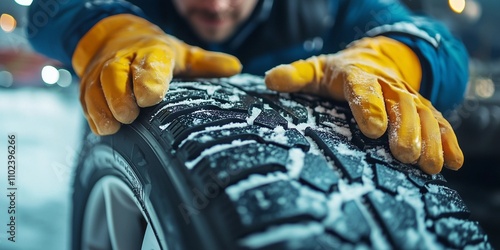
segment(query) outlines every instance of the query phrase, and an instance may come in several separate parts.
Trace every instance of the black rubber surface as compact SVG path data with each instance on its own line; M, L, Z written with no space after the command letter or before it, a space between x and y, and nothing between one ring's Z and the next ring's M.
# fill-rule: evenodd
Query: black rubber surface
M162 103L152 108L144 109L139 119L132 125L123 127L118 134L106 137L89 136L75 179L73 226L73 248L79 249L83 209L88 195L94 183L103 176L113 174L127 181L145 210L163 247L173 249L346 249L358 247L374 249L460 249L467 247L491 249L487 236L478 223L469 219L469 211L457 192L450 188L442 175L427 175L414 166L399 163L390 155L386 136L372 141L361 134L347 105L301 94L279 94L266 89L261 78L245 75L231 78L174 82ZM116 156L123 157L128 164L127 168L119 167ZM105 158L100 151L103 145L113 152Z

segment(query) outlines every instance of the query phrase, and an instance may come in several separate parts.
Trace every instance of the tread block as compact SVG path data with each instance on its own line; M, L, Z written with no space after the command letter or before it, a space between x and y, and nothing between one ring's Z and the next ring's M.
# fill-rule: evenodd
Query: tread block
M319 250L334 249L351 250L355 249L355 246L343 240L336 236L325 233L321 233L323 234L309 236L302 238L279 242L259 249L266 250L275 250L279 249L296 250L308 250L315 249ZM316 246L313 249L312 246Z
M337 172L335 172L325 158L317 155L311 154L306 154L304 160L304 166L308 166L303 168L299 176L302 181L314 188L327 193L332 190L333 186L337 185L340 178Z
M443 216L452 215L461 218L467 218L470 214L470 212L459 195L457 191L444 186L432 184L425 185L429 192L425 193L424 196L425 207L429 215L434 218L438 218Z
M376 147L382 145L384 145L386 141L387 142L388 138L386 132L382 137L375 139L373 139L369 138L363 134L356 123L355 122L350 124L352 126L350 127L355 127L352 131L352 141L355 145L361 149L365 150Z
M273 129L279 126L280 126L286 129L288 128L288 121L280 115L277 111L270 109L264 109L257 117L254 122Z
M181 137L186 137L185 134L201 130L210 125L211 126L222 125L226 123L235 122L246 122L247 113L224 110L202 110L196 112L184 115L179 117L174 120L168 125L166 130L170 131L175 139L179 139Z
M370 162L375 163L390 164L396 161L393 157L388 146L386 145L380 145L378 146L373 148L367 149L367 157Z
M411 183L403 173L397 170L392 169L383 164L377 163L376 162L375 167L376 184L382 189L395 194L398 192L398 187L403 187L409 189L419 189L415 185Z
M188 99L208 99L218 101L224 103L238 104L237 106L248 108L253 104L262 103L258 99L252 96L248 95L244 92L234 88L227 88L227 86L223 85L214 86L210 84L206 84L187 86L175 87L180 83L171 84L171 89L166 95L164 99L167 103L171 103L180 101Z
M410 165L406 165L394 160L395 161L391 163L390 167L402 172L407 176L408 176L411 181L420 188L424 188L425 185L434 181L433 176L425 173L422 171L416 166Z
M315 95L312 95L304 93L290 93L289 95L291 100L292 99L296 102L308 107L316 107L321 106L325 108L333 108L344 113L346 113L342 111L346 110L350 113L349 109L350 110L346 103L334 101L335 100L328 100L326 101L325 99ZM345 109L343 108L346 107Z
M175 119L168 125L166 130L170 131L175 139L178 140L187 137L187 134L197 131L203 130L205 127L212 126L222 125L233 122L247 122L247 118L249 118L251 114L229 110L215 110L201 110L181 116ZM273 110L262 110L253 122L258 125L273 129L280 126L287 129L288 122L275 111Z
M307 140L305 136L296 129L292 128L285 131L284 135L286 139L287 143L287 146L291 148L290 146L292 145L305 151L308 151L310 147L310 143ZM273 137L269 138L273 140ZM275 138L279 140L281 139L277 138Z
M344 137L335 133L328 132L312 129L310 127L305 129L305 134L311 137L325 153L335 161L335 163L351 181L357 181L361 179L366 162L365 159L365 153L356 149L345 141Z
M423 187L428 183L432 181L432 177L431 176L424 173L420 173L422 174L410 174L408 175L410 180L418 186L422 188Z
M210 110L219 109L220 103L212 101L213 102L195 102L187 104L182 104L171 106L163 106L163 108L159 109L157 115L156 113L157 118L161 124L165 124L170 122L180 116L195 112L201 110L212 109Z
M273 108L280 110L287 115L291 117L294 123L303 123L307 122L308 116L308 110L304 107L300 105L291 102L291 101L281 98L275 94L269 95L271 94L260 95L260 97L263 98L264 102L268 104Z
M295 185L288 181L277 181L272 183L260 186L243 192L238 200L234 202L237 211L240 217L242 225L249 230L261 228L273 224L297 222L301 220L320 219L325 217L327 213L326 198L321 200L316 197L316 193L312 195L299 184Z
M426 249L425 245L421 245L424 243L418 230L418 224L415 210L407 203L399 201L394 197L379 191L368 193L367 198L369 202L373 207L383 226L387 231L390 239L397 249Z
M255 98L251 96L242 96L241 98L240 96L240 101L233 102L229 102L222 106L225 108L231 109L234 110L247 110L254 106L258 106L263 104L258 100Z
M261 173L265 173L278 170L284 172L286 169L285 165L288 158L288 150L272 145L267 145L256 143L252 143L232 148L209 155L203 158L193 169L201 175L204 182L209 182L224 183L224 186L230 185L246 177L251 174Z
M250 98L254 99L253 97L246 95L245 94L244 92L240 91L236 91L230 90L224 87L220 87L222 88L218 88L212 93L210 93L212 98L219 101L226 102L236 102L241 101L241 98L246 96L249 100Z
M261 142L279 145L286 148L298 147L306 151L309 149L310 145L306 138L301 133L295 129L286 130L280 129L271 130L257 126L250 125L245 127L238 127L221 130L213 130L205 132L202 132L187 140L179 150L187 151L188 159L193 159L205 149L218 144L230 142L235 139L248 140L252 139ZM175 149L181 142L181 140L176 140L173 145Z
M487 241L487 236L477 222L470 221L453 218L443 218L436 221L435 226L436 234L442 239L449 243L450 246L457 249L463 249L465 246L470 245L484 241Z
M363 239L369 237L371 229L366 219L358 206L357 201L352 200L345 202L342 206L342 214L336 218L337 219L325 226L332 231L339 235L343 238L353 243L358 243Z
M210 110L227 109L235 111L241 111L245 112L252 107L261 105L261 102L257 99L248 95L241 96L237 95L231 95L220 89L214 92L211 97L202 90L198 90L186 89L188 90L174 92L172 97L169 97L167 92L166 100L165 105L159 105L154 113L158 116L160 123L164 124L170 122L177 117L203 109ZM190 96L189 91L193 91L194 92L193 96ZM176 103L176 102L186 101L187 103Z
M349 124L343 120L337 117L328 114L315 112L315 117L317 118L317 122L322 125L328 128L329 129L333 129L334 131L340 135L344 136L346 140L348 140L352 137L352 133L349 127Z
M431 176L432 178L432 183L441 183L445 184L447 181L442 174L436 174Z
M162 103L166 104L178 102L189 99L208 99L209 97L206 91L199 90L187 89L180 88L173 91L168 91L165 96Z
M215 91L211 96L214 100L224 103L223 108L237 109L242 110L247 110L253 106L262 105L262 103L260 100L241 91L234 91L237 89L232 89L231 91L224 87L225 88L220 88Z
M337 117L331 115L314 111L314 115L317 119L317 122L321 124L330 123L334 124L340 127L348 127L349 125L346 121Z

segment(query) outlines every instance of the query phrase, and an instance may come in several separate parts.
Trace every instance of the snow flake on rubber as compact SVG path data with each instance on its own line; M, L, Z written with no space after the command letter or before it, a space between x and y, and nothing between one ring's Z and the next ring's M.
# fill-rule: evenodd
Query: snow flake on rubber
M253 125L256 118L262 113L262 109L256 108L258 107L253 107L251 110L250 116L246 118L246 120L249 125Z
M191 161L186 162L185 165L188 169L192 169L198 162L206 156L225 150L230 148L237 147L251 143L256 143L256 141L252 140L240 141L242 140L235 140L230 143L231 144L226 144L216 145L207 149L204 150L198 157Z

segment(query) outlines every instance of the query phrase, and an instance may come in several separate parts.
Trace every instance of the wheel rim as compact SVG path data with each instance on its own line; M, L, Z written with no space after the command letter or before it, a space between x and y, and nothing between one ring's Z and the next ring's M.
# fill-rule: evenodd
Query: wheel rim
M114 176L105 176L98 181L94 186L89 196L84 215L82 234L82 249L88 250L111 249L160 249L159 245L152 228L142 211L133 193L124 181Z

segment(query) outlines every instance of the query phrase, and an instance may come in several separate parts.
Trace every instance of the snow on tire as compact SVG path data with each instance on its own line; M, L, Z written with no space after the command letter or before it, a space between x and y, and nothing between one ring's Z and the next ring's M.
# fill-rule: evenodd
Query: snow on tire
M302 94L281 94L266 89L262 78L250 75L239 75L231 78L173 81L165 98L159 105L142 110L139 119L130 126L124 126L116 135L102 137L88 136L75 179L73 226L73 248L82 247L82 227L88 196L99 179L111 175L120 177L135 194L134 198L141 211L143 219L153 231L161 249L345 249L355 248L384 249L437 249L473 247L483 249L491 248L487 237L477 222L469 219L469 211L457 192L448 187L442 175L427 175L414 166L398 162L390 155L386 136L376 140L365 137L359 130L346 104Z

